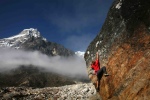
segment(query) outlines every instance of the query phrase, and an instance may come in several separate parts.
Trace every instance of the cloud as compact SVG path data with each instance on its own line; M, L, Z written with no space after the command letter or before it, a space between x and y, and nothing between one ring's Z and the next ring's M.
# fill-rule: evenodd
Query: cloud
M0 72L10 70L16 68L21 65L32 65L46 69L44 70L46 71L53 72L65 75L70 75L68 76L74 77L79 75L87 78L86 67L84 59L76 56L67 58L62 57L58 56L52 57L48 57L48 56L41 53L37 51L32 52L20 50L8 49L5 48L5 49L0 48Z

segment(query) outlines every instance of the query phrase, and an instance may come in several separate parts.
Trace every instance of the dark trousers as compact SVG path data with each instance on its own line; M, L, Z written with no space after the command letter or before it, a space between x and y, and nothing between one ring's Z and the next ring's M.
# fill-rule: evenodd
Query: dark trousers
M98 69L97 75L98 81L100 81L104 73L107 74L106 69L106 67L104 65L99 71Z
M97 79L98 83L98 88L99 90L100 82L100 81L104 73L107 74L106 67L104 65L99 71L98 69L97 75L98 81Z

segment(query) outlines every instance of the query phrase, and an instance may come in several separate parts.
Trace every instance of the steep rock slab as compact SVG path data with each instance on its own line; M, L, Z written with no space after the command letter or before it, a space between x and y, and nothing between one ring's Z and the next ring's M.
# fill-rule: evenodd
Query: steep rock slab
M105 22L101 30L101 31L94 40L90 43L84 56L87 64L87 68L89 76L89 77L93 83L95 82L96 78L96 76L92 75L92 70L90 67L90 63L94 58L95 60L95 55L97 51L100 53L100 58L101 66L106 66L108 73L112 75L108 77L107 78L103 77L100 84L100 92L99 92L103 99L104 100L126 100L124 99L131 100L148 100L150 97L150 73L149 75L150 69L150 1L146 0L115 0L112 6L111 7Z

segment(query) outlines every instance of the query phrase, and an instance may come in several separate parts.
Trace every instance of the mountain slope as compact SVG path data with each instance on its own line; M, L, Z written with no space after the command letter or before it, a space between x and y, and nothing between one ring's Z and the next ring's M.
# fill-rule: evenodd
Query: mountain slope
M43 66L30 65L26 65L20 64L20 65L15 67L12 65L6 66L9 67L14 67L13 69L5 72L1 72L0 75L0 85L1 87L12 86L20 86L39 87L56 86L60 86L70 84L75 84L74 80L67 77L51 71L50 72L44 71L47 70L43 68ZM8 38L0 39L0 49L3 48L15 48L16 50L21 49L19 50L32 51L38 51L49 56L49 57L58 56L56 55L66 57L73 56L75 53L72 51L67 49L63 46L56 43L50 42L48 41L40 35L40 32L36 29L31 28L29 29L25 29L17 35L13 36ZM22 59L18 57L17 59ZM5 68L4 64L3 67L4 68ZM8 62L9 64L9 61L5 61ZM7 51L9 52L8 49ZM1 63L0 66L1 68ZM58 66L53 66L56 67ZM38 61L37 63L39 63Z
M31 28L29 29L25 29L17 35L2 39L0 39L0 46L3 47L13 47L18 49L21 44L25 42L30 38L35 37L36 38L41 37L40 34L40 32L36 29ZM42 38L42 39L46 41L46 39Z
M48 41L40 35L40 32L36 29L31 28L29 29L25 29L17 35L13 36L8 38L0 39L0 47L6 47L27 50L34 51L36 50L48 55L51 56L59 55L60 56L69 56L74 55L74 52L68 49L67 49L63 46L56 43L50 42Z
M57 73L52 72L48 72L44 71L45 70L39 67L33 66L32 65L26 66L23 65L19 67L3 73L0 73L0 87L6 87L15 86L15 87L19 86L36 87L54 87L66 85L75 84L74 80L70 79L72 78L68 78L65 76L61 75Z

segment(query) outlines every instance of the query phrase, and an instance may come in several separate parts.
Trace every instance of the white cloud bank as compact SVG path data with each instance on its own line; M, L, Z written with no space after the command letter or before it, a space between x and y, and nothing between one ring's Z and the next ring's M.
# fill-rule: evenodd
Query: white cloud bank
M76 56L67 58L62 57L58 56L52 57L48 57L48 56L41 53L37 51L32 52L20 50L8 49L0 48L0 72L16 68L21 65L32 65L37 66L43 68L45 68L46 71L53 72L65 75L69 75L70 77L74 77L78 76L87 77L86 67L84 59Z

